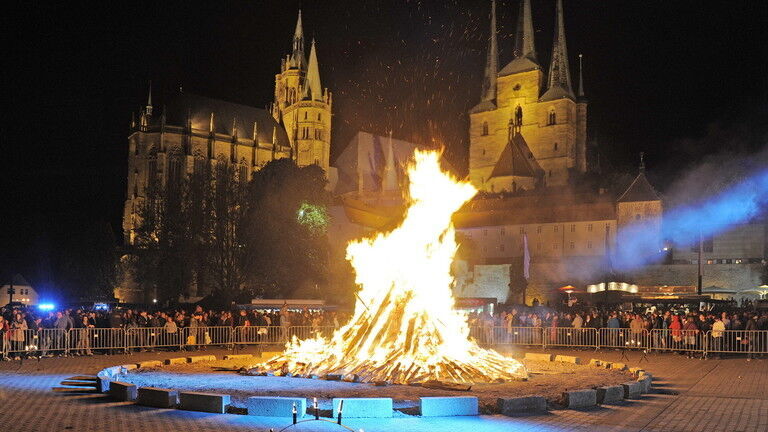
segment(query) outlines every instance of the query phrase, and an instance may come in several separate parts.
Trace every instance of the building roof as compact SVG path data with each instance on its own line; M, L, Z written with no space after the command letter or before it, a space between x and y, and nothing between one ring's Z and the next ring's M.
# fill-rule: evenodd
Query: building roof
M259 143L271 143L276 130L277 145L288 147L290 143L285 128L274 119L268 110L205 97L185 92L179 92L170 99L166 106L166 124L185 127L190 120L192 129L209 130L211 122L213 122L214 132L229 135L236 133L241 138L253 138L255 124Z
M539 177L545 173L536 160L522 135L518 133L513 135L502 152L492 172L491 177L513 176L530 177Z
M654 201L662 199L658 193L649 182L646 177L644 171L641 171L626 190L617 200L617 202L631 202Z
M532 195L483 198L473 199L454 215L453 220L458 228L467 228L489 226L593 221L612 220L616 219L615 206L610 195L564 193L560 194L539 194Z

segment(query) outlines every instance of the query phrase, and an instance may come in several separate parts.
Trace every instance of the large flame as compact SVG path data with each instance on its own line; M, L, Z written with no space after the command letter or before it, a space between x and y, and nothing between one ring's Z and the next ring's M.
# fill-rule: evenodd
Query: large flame
M353 317L328 340L320 336L304 340L295 339L288 343L284 353L263 365L263 369L298 375L357 374L361 381L387 381L402 383L436 380L462 382L488 382L526 377L526 373L521 363L491 350L482 349L470 338L466 315L455 310L451 287L453 283L450 268L456 250L455 233L451 220L452 214L478 192L471 184L455 180L439 168L439 153L431 151L415 151L413 164L409 167L409 205L403 223L393 231L349 243L346 254L356 272L356 282L361 286Z

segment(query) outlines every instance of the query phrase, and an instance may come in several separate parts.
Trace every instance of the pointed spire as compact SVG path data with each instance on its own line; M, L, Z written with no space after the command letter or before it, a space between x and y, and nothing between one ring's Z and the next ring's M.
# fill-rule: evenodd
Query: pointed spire
M530 0L522 0L520 3L515 37L514 54L515 58L525 57L534 62L537 62L535 47Z
M292 53L290 61L290 65L294 67L303 68L306 64L306 60L304 56L304 37L302 23L301 10L299 10L298 17L293 40Z
M564 25L562 0L557 0L556 15L556 22L552 54L547 84L547 90L542 97L542 100L553 100L567 97L575 100L572 88L569 67Z
M132 130L136 128L136 124L135 113L133 112L131 112L131 119L130 126Z
M494 101L496 97L496 84L498 72L498 56L497 37L496 14L496 1L492 0L491 5L491 15L490 32L487 53L487 58L485 72L485 77L483 85L482 101Z
M312 100L322 100L323 98L322 89L319 72L319 68L317 58L315 41L314 38L312 40L309 59L308 70L306 78L306 83L304 97L311 97Z
M233 119L232 125L232 129L231 133L232 137L236 140L238 137L238 130L237 119L236 115Z
M152 86L151 79L149 83L148 97L147 104L145 108L145 113L146 111L147 116L152 116L153 107L152 104Z
M640 152L639 171L641 174L645 172L645 171L644 152Z
M255 143L258 143L258 122L256 121L254 121L253 126L253 136L252 138Z
M582 100L586 100L585 93L584 95L583 80L583 54L579 53L579 80L578 85L577 96L580 101Z
M214 120L215 120L213 111L210 113L209 128L209 132L213 133L214 131L214 124L215 124Z

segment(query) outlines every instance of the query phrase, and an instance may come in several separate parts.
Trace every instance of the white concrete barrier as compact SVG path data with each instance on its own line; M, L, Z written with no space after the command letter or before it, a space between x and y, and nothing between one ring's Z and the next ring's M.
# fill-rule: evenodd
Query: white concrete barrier
M282 417L292 417L293 409L295 403L298 419L306 414L307 402L306 398L296 397L281 397L259 396L248 397L246 403L248 415L255 416Z
M579 357L563 355L558 355L555 357L555 361L560 362L570 363L577 364L581 364L581 360Z
M180 357L176 358L172 358L166 359L164 360L164 364L167 365L186 364L187 362L187 358L185 357Z
M137 363L137 367L140 368L151 368L160 367L163 365L163 361L157 360L151 360L147 361L144 361Z
M392 398L335 398L332 400L333 406L333 415L335 419L338 415L338 412L341 400L344 400L342 414L343 418L383 418L392 417L393 413L393 405Z
M425 417L450 416L473 416L478 415L478 398L470 396L459 396L455 397L420 397L420 414Z

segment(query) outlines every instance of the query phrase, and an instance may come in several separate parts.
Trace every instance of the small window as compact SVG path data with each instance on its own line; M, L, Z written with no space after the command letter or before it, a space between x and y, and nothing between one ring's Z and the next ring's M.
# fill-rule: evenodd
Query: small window
M555 152L556 151L558 150L558 144L559 143L555 142L553 147Z
M587 232L592 232L593 230L593 226L592 224L588 224L587 230L589 231Z
M308 112L305 112L305 114L304 119L307 120L308 118Z
M553 230L556 234L558 231L559 227L560 226L556 225L553 228Z
M525 234L525 229L524 227L520 227L519 229L519 233L521 234Z
M318 113L317 119L318 121L322 121L322 118L321 113Z
M556 123L556 114L554 110L550 110L548 116L548 120L547 124L550 125L555 125Z
M592 241L588 241L587 246L588 249L592 249Z
M715 262L715 260L710 259L709 261L708 259L706 263L711 265L712 264L716 263Z
M557 250L558 248L558 244L556 243L554 244L553 245L553 250Z
M486 149L483 148L482 151L482 155L485 156L486 154Z
M500 251L505 251L505 246L506 245L502 244L500 246Z
M483 136L487 136L489 133L489 129L488 122L484 122L482 128L482 134Z
M576 228L576 225L574 224L573 223L570 227L570 232L573 232L571 233L575 232Z
M485 229L483 231L483 236L487 236L488 235L488 231L489 230Z
M551 177L552 177L552 170L549 170L548 172L548 176Z
M537 228L537 232L539 235L542 231L542 226L538 226Z
M734 262L736 264L742 264L743 262L743 260L741 259L735 259Z
M569 243L569 247L572 251L575 247L575 246L574 242L571 242Z
M725 264L731 264L733 263L732 260L733 259L726 259L725 262Z

